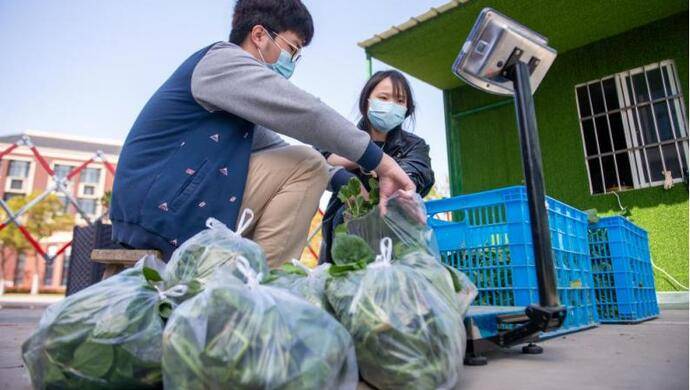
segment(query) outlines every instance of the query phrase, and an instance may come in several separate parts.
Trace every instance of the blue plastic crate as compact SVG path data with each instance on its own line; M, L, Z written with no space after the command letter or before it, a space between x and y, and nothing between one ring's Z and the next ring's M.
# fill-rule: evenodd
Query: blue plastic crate
M597 223L589 226L590 251L597 308L600 320L604 323L633 323L655 318L659 313L649 248L648 236L646 231L621 216L603 218Z
M426 204L429 222L436 234L443 261L467 274L477 287L480 293L473 304L484 306L525 306L539 301L528 205L525 186L514 186L495 190L431 201ZM562 329L543 335L549 337L595 326L598 322L595 303L587 233L588 222L586 214L557 200L547 197L547 204L558 290L561 303L569 310ZM452 222L441 220L438 214L452 217Z

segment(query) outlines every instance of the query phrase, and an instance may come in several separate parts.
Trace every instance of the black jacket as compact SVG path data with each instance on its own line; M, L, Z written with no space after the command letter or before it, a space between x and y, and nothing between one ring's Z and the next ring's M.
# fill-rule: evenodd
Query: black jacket
M407 174L416 186L416 191L423 197L429 193L435 181L429 154L429 147L421 137L403 130L398 126L390 132L385 143L382 148L384 152L393 158ZM342 222L342 214L344 206L337 196L340 186L346 183L349 177L357 176L368 190L368 180L369 176L359 170L354 171L336 172L330 186L333 191L323 218L322 231L323 239L320 254L320 263L331 262L330 252L334 228ZM323 152L324 157L328 157L331 153Z

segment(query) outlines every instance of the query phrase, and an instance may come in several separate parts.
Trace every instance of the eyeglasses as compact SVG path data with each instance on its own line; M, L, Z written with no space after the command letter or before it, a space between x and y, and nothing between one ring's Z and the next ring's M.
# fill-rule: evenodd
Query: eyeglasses
M296 64L302 57L301 52L303 48L299 47L281 36L273 30L265 29L268 33L269 37L275 41L275 37L280 38L280 40L287 44L292 50L291 57L291 61Z

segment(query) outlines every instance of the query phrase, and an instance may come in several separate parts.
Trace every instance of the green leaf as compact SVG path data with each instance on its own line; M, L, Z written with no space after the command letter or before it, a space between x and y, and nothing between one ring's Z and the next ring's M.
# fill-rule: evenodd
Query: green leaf
M281 268L287 273L290 274L294 274L303 276L307 276L308 274L301 268L289 263L285 263L287 264L283 264Z
M143 274L146 280L149 281L154 282L158 282L163 280L160 274L154 269L148 267L144 267L143 270Z
M113 363L114 353L113 348L108 345L99 344L87 341L79 346L75 351L72 363L72 367L73 369L91 377L98 378L103 377L110 369Z
M374 260L375 258L375 253L362 238L354 235L342 234L335 237L331 251L334 264L341 264L356 263L362 261L366 264Z
M343 234L347 234L347 225L344 223L343 223L339 225L334 229L334 235L337 236Z
M378 205L380 200L379 186L377 180L373 178L370 178L369 181L369 202L372 207L372 208Z
M63 383L66 379L66 378L60 369L56 365L50 364L46 366L46 372L44 376L45 385L50 384L54 384L58 385ZM49 387L51 386L46 386Z
M350 196L356 196L360 194L361 190L361 185L359 179L355 177L352 177L348 183L349 191Z
M333 277L340 277L346 275L351 272L364 269L366 268L367 262L363 261L357 261L359 262L347 263L348 264L331 265L328 270L329 275Z
M347 204L348 202L348 197L347 195L343 193L342 188L341 190L338 194L338 198L343 204Z

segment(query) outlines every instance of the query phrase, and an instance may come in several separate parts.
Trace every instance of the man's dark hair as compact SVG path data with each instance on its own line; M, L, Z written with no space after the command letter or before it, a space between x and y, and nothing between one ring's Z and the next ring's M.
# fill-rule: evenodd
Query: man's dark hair
M313 21L310 13L300 0L238 0L235 6L232 21L232 28L229 41L238 45L242 43L255 25L262 25L271 32L279 33L290 30L297 34L303 41L303 45L307 46L311 41L314 32Z
M370 131L372 127L367 115L369 106L369 98L372 92L380 82L387 78L390 78L393 86L393 96L405 96L407 100L407 107L406 118L411 117L414 122L415 110L415 105L411 87L408 81L402 73L396 70L377 71L367 82L360 93L358 108L362 117L357 126L363 130Z

